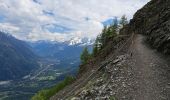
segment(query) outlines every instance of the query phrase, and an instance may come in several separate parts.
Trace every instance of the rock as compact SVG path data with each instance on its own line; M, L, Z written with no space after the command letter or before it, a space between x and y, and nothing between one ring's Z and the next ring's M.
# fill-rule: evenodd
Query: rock
M77 97L74 97L70 100L81 100L81 99Z
M139 34L143 34L147 35L147 40L150 44L151 46L155 48L159 51L166 54L170 54L170 19L170 0L151 0L150 2L141 9L135 14L133 19L131 20L129 26L127 27L131 27L132 32L139 33ZM160 7L155 7L158 6Z
M101 86L103 83L103 79L97 79L96 84L96 86Z

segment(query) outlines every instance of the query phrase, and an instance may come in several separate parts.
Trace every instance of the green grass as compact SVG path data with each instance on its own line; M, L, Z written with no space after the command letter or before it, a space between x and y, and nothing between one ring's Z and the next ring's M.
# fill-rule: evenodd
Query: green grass
M115 100L117 99L113 96L112 96L108 99L111 100Z
M52 87L48 89L44 89L40 91L31 98L31 100L47 100L61 90L68 85L72 83L75 79L74 77L66 77L63 81Z

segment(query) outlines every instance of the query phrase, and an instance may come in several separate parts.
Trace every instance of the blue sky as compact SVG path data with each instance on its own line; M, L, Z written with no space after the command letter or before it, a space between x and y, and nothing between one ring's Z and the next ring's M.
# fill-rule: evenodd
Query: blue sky
M150 0L0 0L0 30L5 31L10 33L19 39L31 41L44 40L58 41L63 42L75 37L82 38L87 38L94 39L101 31L103 27L102 21L103 22L112 18L116 15L119 19L125 13L128 18L128 19L132 18L133 14Z

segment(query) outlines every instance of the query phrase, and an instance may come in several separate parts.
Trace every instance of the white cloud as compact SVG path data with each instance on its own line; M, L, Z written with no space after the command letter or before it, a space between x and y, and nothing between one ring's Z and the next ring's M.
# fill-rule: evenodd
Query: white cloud
M16 27L12 25L9 23L0 23L0 25L1 31L5 31L9 33L14 32L18 32L20 30L19 27Z
M136 11L149 1L150 0L35 0L38 2L34 2L34 0L0 0L0 29L7 30L11 33L15 35L17 37L24 40L49 40L64 41L74 37L78 37L82 38L86 37L91 38L95 38L97 34L99 34L101 31L103 27L101 23L101 22L106 20L111 17L116 16L120 17L124 14L126 14L130 20ZM65 32L60 32L56 29L64 30L64 28L70 29L69 31ZM58 25L55 27L60 27L55 29L54 25ZM90 19L87 22L86 18ZM1 17L2 15L4 18L3 20ZM44 27L44 26L48 26L49 27ZM53 30L49 30L49 29L49 28Z

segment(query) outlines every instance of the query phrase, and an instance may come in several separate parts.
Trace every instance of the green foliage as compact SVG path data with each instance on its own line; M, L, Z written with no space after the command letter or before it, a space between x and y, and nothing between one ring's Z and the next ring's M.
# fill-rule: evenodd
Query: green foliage
M100 44L99 42L100 45L100 49L101 47L102 49L107 42L107 39L110 35L111 37L111 28L106 26L104 26L104 30L103 28L101 35L99 37L100 42L99 40Z
M117 99L113 96L109 97L109 100L115 100Z
M94 44L92 55L94 57L96 57L99 52L106 46L108 42L113 41L118 34L119 36L119 31L121 27L123 27L128 24L128 21L125 15L124 14L121 18L120 22L119 24L118 20L116 16L113 20L113 23L112 24L108 26L104 26L104 27L100 35L98 35ZM81 56L82 63L86 63L89 58L90 58L89 55L87 48L83 51L83 52Z
M126 15L124 15L121 17L120 24L122 27L123 27L128 24L128 21Z
M102 46L101 42L102 40L101 39L101 35L97 36L97 37L94 44L93 49L92 55L93 57L97 56L97 55L100 50Z
M124 14L121 18L120 23L118 21L116 16L115 19L114 19L112 24L109 26L104 26L104 28L101 33L96 39L93 49L92 55L95 57L98 53L102 49L106 46L108 42L114 40L114 39L119 33L120 27L123 27L128 24L128 21L126 16Z
M80 58L82 63L83 64L87 63L87 62L89 59L91 55L90 54L87 47L85 47L82 53Z
M93 57L97 56L99 50L98 49L98 45L96 44L94 44L93 51L92 57L93 55Z
M47 100L61 90L68 85L72 83L75 79L74 77L67 77L64 79L65 80L56 85L48 89L45 89L40 91L31 98L31 100Z
M107 45L108 41L113 40L115 36L116 37L118 35L119 29L118 21L116 17L115 18L113 22L110 26L104 26L104 29L103 29L101 34L99 35L98 36L96 39L93 49L93 51L92 55L95 56L97 55L99 51L105 47Z

